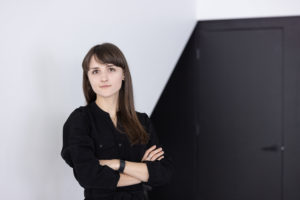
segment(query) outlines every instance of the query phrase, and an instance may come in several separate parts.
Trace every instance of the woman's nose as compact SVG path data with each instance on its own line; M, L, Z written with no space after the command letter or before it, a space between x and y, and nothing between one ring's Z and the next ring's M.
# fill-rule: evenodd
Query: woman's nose
M107 72L102 72L101 75L101 79L100 77L101 81L106 81L108 78Z

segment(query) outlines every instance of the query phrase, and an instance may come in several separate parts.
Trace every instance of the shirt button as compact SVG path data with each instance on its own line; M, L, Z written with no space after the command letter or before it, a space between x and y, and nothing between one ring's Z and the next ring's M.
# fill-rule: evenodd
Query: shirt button
M122 143L117 144L119 145L120 148L122 145Z
M101 148L104 146L101 144L98 146Z

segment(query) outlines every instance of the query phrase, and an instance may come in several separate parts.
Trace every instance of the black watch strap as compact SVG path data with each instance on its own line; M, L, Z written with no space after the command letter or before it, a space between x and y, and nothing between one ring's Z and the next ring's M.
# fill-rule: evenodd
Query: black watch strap
M125 166L125 161L120 159L120 166L118 171L122 173L123 173Z

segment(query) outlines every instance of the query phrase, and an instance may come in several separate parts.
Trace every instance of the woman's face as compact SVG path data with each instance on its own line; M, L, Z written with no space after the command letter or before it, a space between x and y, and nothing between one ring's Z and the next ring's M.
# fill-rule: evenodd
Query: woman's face
M101 64L95 60L94 56L92 56L89 66L88 77L93 90L96 93L97 97L101 97L105 98L115 96L113 95L118 95L120 89L122 85L122 81L124 78L123 68L116 66L112 64Z

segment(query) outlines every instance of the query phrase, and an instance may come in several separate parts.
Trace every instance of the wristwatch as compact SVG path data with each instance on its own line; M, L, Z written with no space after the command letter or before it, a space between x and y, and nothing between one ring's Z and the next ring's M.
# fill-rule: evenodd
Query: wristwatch
M120 166L118 170L119 172L123 173L125 166L125 161L120 159Z

